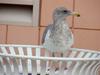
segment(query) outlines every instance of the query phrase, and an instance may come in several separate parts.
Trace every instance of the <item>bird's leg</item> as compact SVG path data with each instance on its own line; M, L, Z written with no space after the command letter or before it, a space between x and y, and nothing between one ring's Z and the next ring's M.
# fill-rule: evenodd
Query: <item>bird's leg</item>
M48 61L50 60L46 61L46 75L49 75L50 64L49 66L50 61ZM48 57L49 57L49 52L47 51L45 51L45 56Z
M52 56L53 57L55 57L55 53L53 51Z
M65 52L62 52L61 55L61 57L66 57L66 56ZM65 67L64 70L67 70L67 66L66 66ZM65 61L65 65L67 64L66 63Z
M55 72L59 71L58 62L56 62L58 61L54 62L55 70ZM52 55L54 57L58 56L56 55L58 54L54 54L58 52L53 52Z
M53 51L51 55L53 57L55 57L55 53ZM55 65L53 61L51 61L51 65L50 63L51 67L54 65Z
M64 56L62 52L61 55L62 58Z
M61 70L63 63L62 61L59 61L59 66L60 70ZM61 53L60 51L60 57L62 58L64 56L62 51Z

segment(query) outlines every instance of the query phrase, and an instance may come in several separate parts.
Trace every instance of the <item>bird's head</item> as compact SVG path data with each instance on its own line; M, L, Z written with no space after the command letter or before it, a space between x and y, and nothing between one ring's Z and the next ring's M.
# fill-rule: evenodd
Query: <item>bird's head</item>
M69 10L63 7L58 7L60 8L56 8L54 11L53 16L54 19L64 19L68 16L72 15L75 16L80 17L80 14L76 12L72 12Z

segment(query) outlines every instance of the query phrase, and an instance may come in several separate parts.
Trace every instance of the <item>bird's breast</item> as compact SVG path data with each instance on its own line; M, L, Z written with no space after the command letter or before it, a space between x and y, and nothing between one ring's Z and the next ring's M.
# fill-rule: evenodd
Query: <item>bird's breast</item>
M73 39L72 34L68 26L67 25L62 23L63 24L60 24L54 27L51 31L48 39L45 41L44 46L46 48L49 50L65 50L73 44Z
M64 38L68 39L67 38L70 33L70 31L67 25L63 23L61 24L60 24L56 26L55 27L51 32L51 33L50 37L56 39L54 38L59 39L66 39Z

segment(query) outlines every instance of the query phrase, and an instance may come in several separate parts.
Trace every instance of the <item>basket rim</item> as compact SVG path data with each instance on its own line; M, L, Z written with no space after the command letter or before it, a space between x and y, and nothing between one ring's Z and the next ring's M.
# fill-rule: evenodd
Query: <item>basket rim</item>
M0 44L0 47L25 47L29 48L27 47L36 48L43 48L43 46L41 45L28 45L16 44ZM69 48L69 50L76 51L78 51L87 52L100 54L100 51L95 50L91 49L87 49L77 48Z

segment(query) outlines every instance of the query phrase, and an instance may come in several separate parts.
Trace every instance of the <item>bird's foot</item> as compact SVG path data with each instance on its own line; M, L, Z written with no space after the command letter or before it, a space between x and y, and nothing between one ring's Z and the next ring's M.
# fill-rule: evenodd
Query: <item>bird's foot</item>
M64 70L67 70L69 68L65 67Z
M53 51L52 56L53 57L55 57L55 53Z
M62 52L61 55L62 58L64 56Z
M59 68L56 68L55 71L59 71Z

